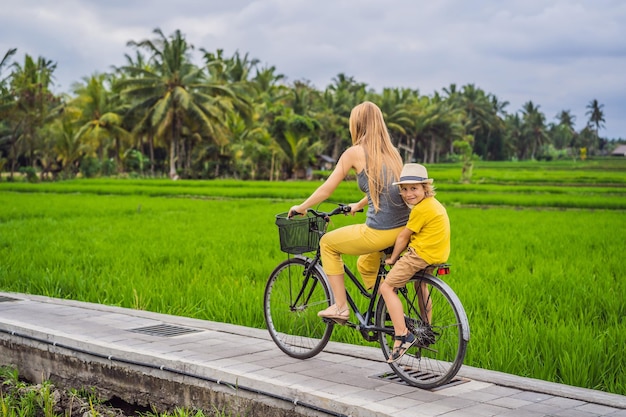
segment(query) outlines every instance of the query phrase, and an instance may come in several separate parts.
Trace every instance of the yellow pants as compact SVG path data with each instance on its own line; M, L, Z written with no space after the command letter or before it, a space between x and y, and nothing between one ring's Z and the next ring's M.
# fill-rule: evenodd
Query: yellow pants
M360 255L357 261L357 268L367 289L371 289L375 283L381 259L381 251L394 245L397 236L404 227L387 230L379 230L370 228L364 224L357 224L342 227L326 233L321 239L320 243L322 267L327 275L339 275L344 273L342 254L353 255Z

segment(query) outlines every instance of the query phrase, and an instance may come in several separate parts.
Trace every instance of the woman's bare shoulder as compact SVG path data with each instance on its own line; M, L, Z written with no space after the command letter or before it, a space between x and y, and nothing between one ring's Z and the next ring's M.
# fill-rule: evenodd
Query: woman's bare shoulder
M366 161L364 148L360 145L354 145L346 149L342 157L345 157L352 167L356 169L359 173L365 166L365 161Z

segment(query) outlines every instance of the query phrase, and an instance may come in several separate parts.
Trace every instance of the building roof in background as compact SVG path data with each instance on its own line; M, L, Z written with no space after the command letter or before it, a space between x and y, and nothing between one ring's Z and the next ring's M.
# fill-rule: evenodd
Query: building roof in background
M626 156L626 145L619 145L611 154L611 155L618 156Z

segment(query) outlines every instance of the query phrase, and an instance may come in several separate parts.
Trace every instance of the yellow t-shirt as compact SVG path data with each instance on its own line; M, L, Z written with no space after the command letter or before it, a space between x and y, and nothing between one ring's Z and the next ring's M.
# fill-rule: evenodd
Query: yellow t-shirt
M406 227L413 232L410 239L409 247L413 248L418 255L430 264L443 263L447 261L450 253L450 224L446 209L440 202L433 197L427 197L415 206L411 211Z

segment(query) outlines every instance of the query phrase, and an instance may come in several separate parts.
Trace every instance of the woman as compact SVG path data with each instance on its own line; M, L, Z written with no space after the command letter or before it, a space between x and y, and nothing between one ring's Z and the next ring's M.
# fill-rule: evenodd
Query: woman
M380 262L380 251L393 245L399 232L404 229L410 210L403 201L396 187L391 184L399 179L403 164L399 153L392 143L381 111L374 103L366 101L353 108L350 116L349 127L353 144L341 156L334 170L325 182L308 198L301 204L291 208L288 215L303 214L310 208L326 200L349 173L351 169L355 169L360 190L367 194L359 202L350 204L352 215L368 205L366 220L365 224L350 225L336 229L325 234L320 241L322 266L329 280L335 301L333 305L318 313L319 317L327 318L343 324L349 319L350 313L346 297L342 254L360 255L356 265L365 285L369 289L374 285Z

